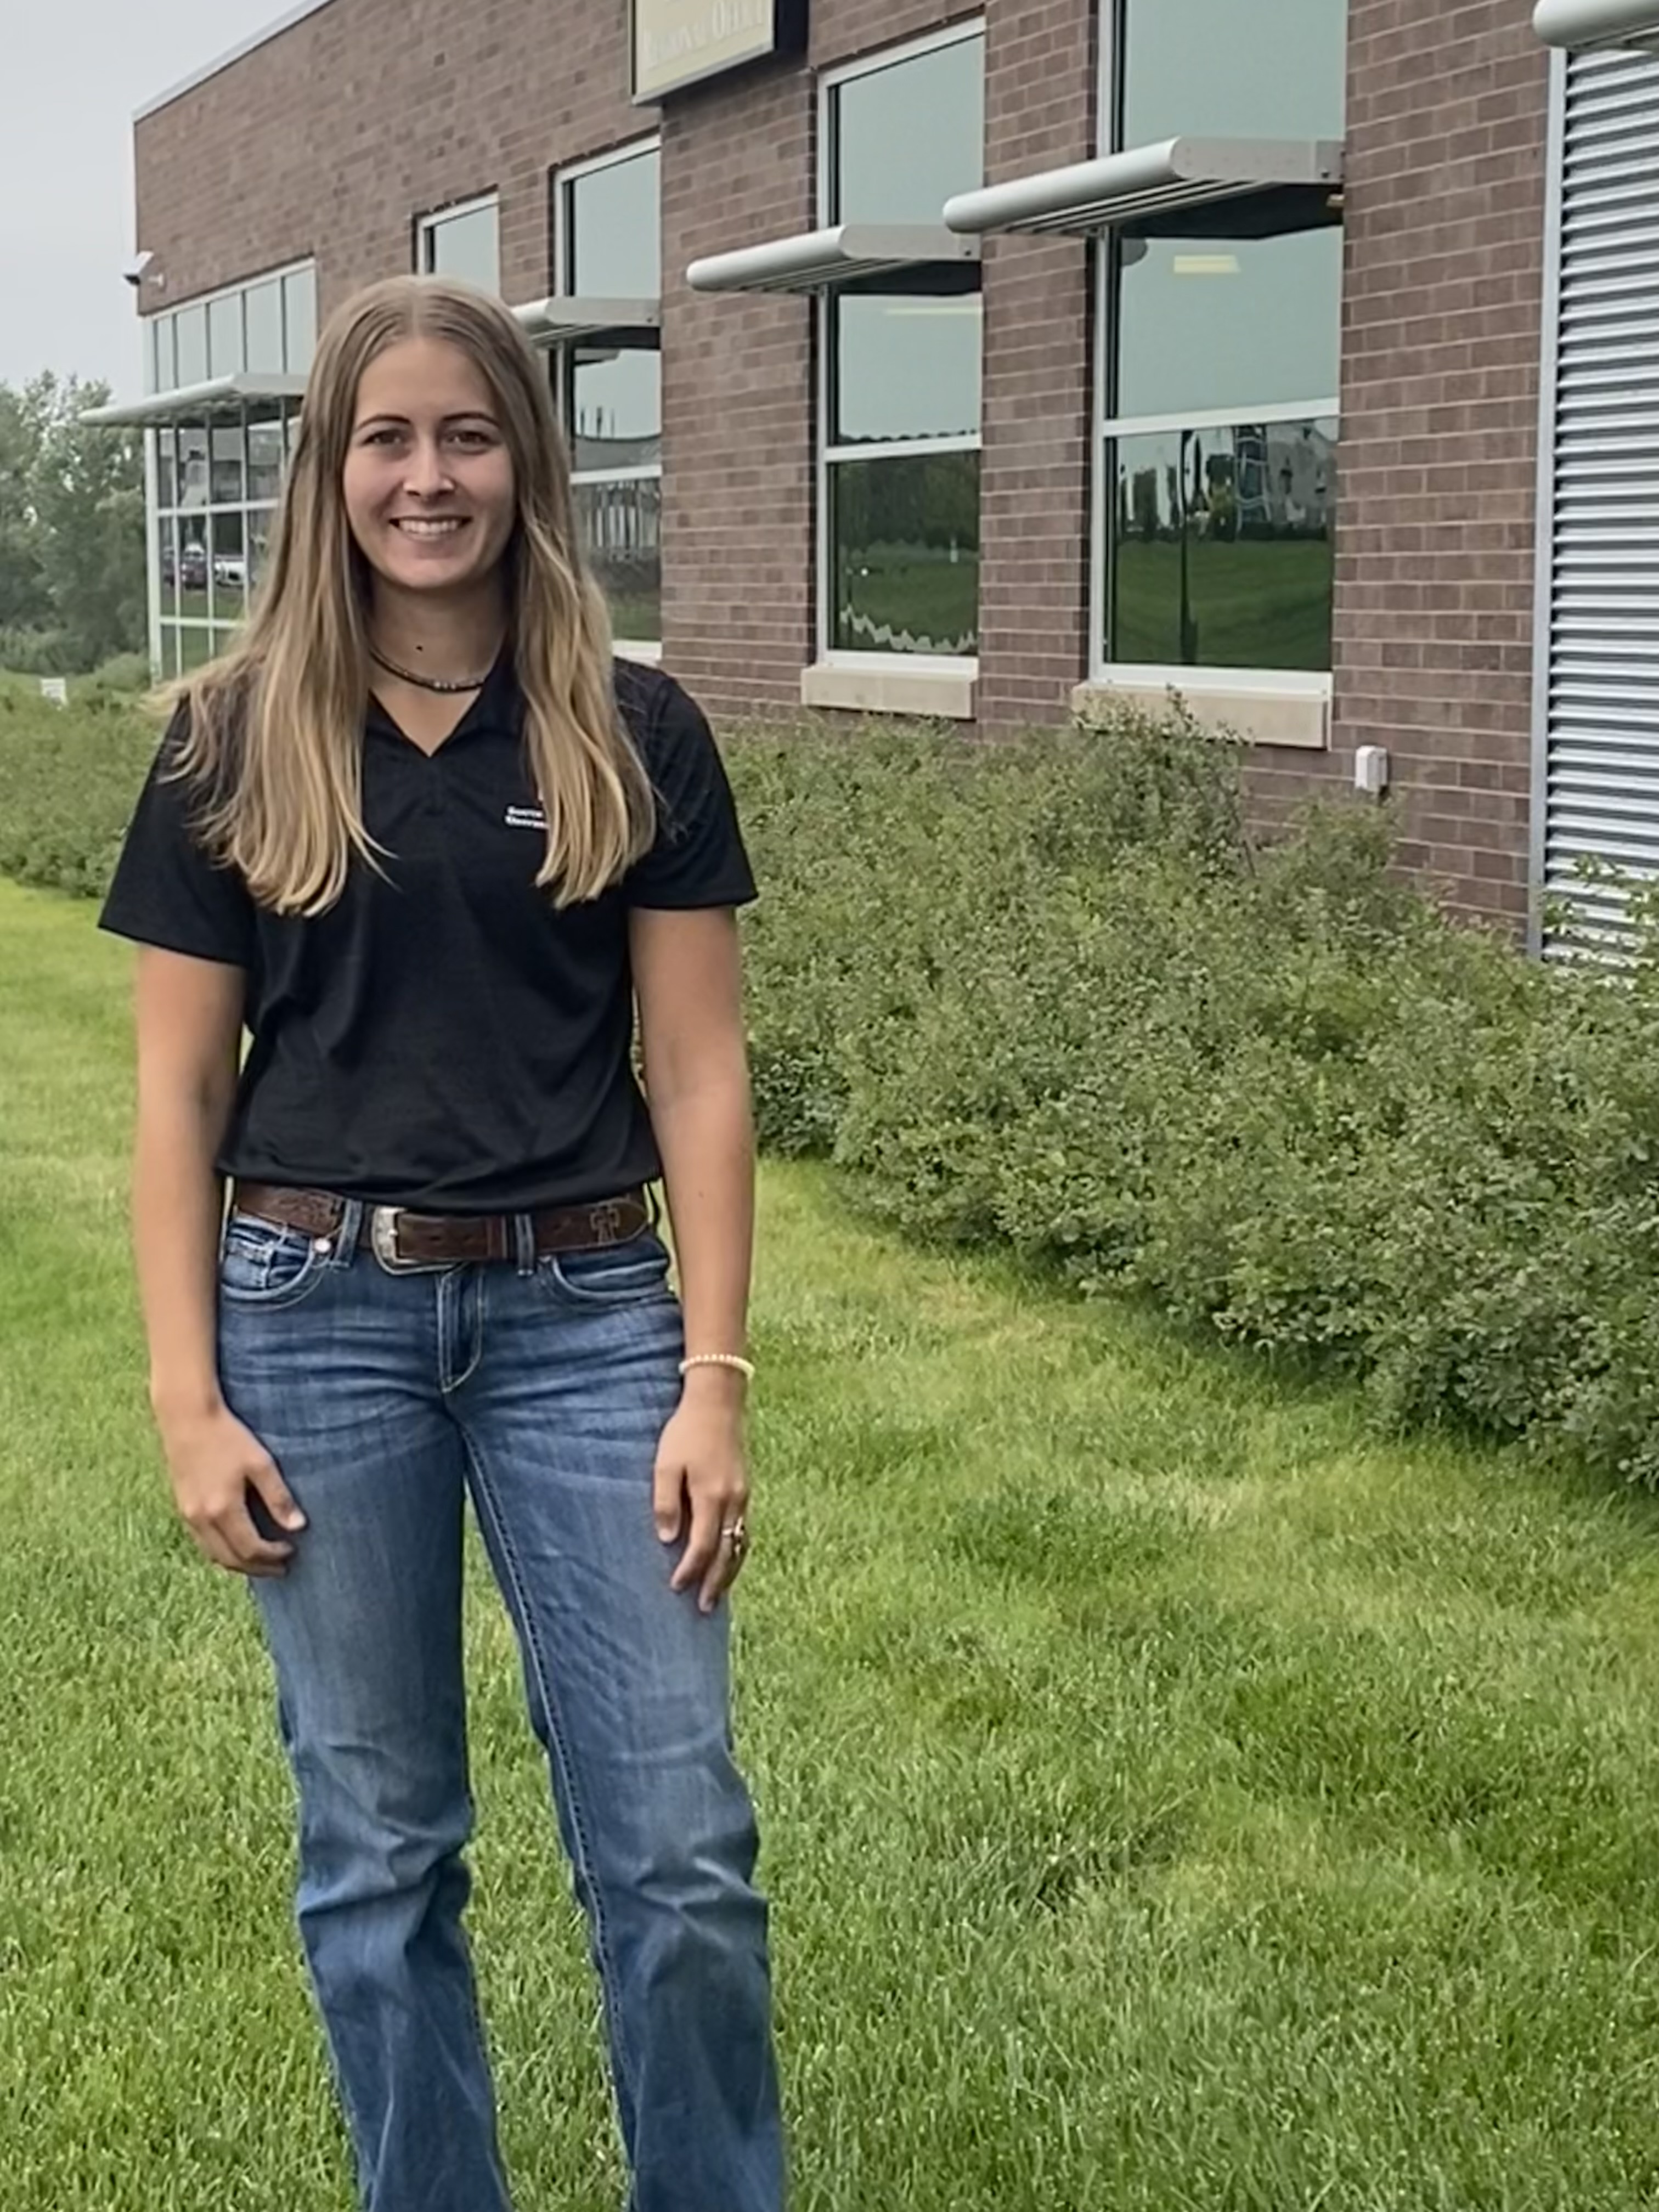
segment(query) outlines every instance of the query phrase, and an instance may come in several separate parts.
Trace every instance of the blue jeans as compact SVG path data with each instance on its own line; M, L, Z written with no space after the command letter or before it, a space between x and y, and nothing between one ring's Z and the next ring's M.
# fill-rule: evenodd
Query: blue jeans
M301 1802L299 1923L356 2155L364 2212L509 2212L463 1916L471 1825L461 1641L463 1504L469 1492L519 1641L532 1725L542 1744L602 1992L611 2073L636 2212L781 2212L784 2159L771 2033L766 1905L753 1884L757 1834L729 1737L727 1607L707 1615L667 1585L676 1553L657 1539L651 1509L654 1448L678 1399L682 1316L653 1232L603 1252L393 1275L358 1244L356 1205L332 1241L233 1216L220 1261L220 1364L228 1402L270 1451L309 1518L285 1577L254 1583L277 1679L280 1721Z

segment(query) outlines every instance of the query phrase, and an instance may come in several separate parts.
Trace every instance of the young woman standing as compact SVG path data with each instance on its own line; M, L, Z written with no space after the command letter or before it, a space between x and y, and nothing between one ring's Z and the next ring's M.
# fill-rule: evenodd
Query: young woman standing
M469 1492L513 1624L600 1984L634 2212L780 2212L785 2185L755 1820L729 1742L726 1591L744 1560L747 1486L741 1434L754 1169L734 908L755 894L727 784L704 718L666 677L613 662L604 608L578 553L567 463L542 373L508 313L465 287L398 278L350 301L322 337L266 579L236 647L185 687L126 841L103 921L138 945L135 1240L155 1413L179 1508L207 1557L252 1581L269 1643L300 1808L299 1922L368 2212L508 2212L463 1917L471 1823L461 1652L462 1510ZM676 1243L678 1296L647 1192L662 1181ZM632 1069L635 1005L649 1109Z

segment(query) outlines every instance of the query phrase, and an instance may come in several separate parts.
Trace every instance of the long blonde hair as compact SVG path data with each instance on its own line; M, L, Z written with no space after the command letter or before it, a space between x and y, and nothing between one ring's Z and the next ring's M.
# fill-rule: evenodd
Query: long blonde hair
M323 331L305 396L298 438L264 574L245 625L224 655L172 690L189 711L176 769L203 793L198 829L216 858L241 873L256 901L283 913L315 916L339 899L353 853L379 865L362 815L362 736L369 684L369 574L349 528L342 485L361 379L370 363L394 344L417 336L453 343L479 368L495 404L514 475L519 514L505 557L510 636L525 706L526 762L547 819L546 852L538 878L561 906L598 896L649 847L655 827L651 784L616 705L609 614L578 546L567 451L544 372L510 312L488 295L441 279L399 276L374 284L344 304Z

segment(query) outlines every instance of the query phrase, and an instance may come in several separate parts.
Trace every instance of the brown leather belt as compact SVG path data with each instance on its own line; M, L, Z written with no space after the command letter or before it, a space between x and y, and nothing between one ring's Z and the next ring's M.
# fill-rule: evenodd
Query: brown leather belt
M392 1207L364 1206L358 1243L371 1249L382 1265L393 1272L490 1262L513 1262L519 1260L518 1214L437 1216ZM528 1212L534 1256L606 1247L626 1241L651 1227L652 1215L643 1190L636 1189L603 1201ZM324 1239L339 1231L348 1202L337 1193L238 1181L231 1189L232 1209Z

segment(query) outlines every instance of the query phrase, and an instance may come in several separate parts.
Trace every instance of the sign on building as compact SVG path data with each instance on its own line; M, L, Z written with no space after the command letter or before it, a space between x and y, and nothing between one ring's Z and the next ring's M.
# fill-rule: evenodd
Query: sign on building
M631 0L632 96L636 103L652 103L685 88L764 58L799 55L805 47L807 0Z

